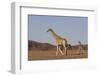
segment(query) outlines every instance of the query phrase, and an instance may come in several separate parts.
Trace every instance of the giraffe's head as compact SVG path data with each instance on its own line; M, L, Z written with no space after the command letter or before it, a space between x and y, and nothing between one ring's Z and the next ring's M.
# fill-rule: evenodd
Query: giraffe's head
M48 32L53 30L51 29L50 27L47 31Z

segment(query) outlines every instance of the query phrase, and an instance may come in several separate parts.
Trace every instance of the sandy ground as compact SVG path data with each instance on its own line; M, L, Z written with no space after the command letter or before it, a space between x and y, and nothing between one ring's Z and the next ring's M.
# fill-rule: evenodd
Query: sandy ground
M67 56L65 55L61 55L61 53L59 52L57 57L56 55L56 51L54 50L43 51L39 50L29 50L28 53L28 59L29 61L36 60L46 60L59 59L71 59L84 58L88 58L88 51L86 50L77 51L79 50L68 50L67 52ZM63 50L63 52L64 52L64 51Z

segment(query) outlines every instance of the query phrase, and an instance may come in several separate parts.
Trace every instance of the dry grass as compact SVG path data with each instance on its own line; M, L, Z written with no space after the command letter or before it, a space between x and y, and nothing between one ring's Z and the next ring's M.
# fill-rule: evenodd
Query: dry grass
M29 50L28 53L28 59L29 61L36 60L45 60L58 59L70 59L83 58L88 58L88 51L86 50L76 51L78 50L68 50L67 55L68 56L64 55L61 55L60 51L58 54L58 56L56 56L56 51L54 50L49 50L45 51L41 50L43 51L39 50ZM63 52L64 52L64 51L63 50Z

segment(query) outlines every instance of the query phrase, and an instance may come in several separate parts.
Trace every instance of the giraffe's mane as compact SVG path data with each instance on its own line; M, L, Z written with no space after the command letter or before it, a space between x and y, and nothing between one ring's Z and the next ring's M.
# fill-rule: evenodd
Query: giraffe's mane
M53 29L50 28L52 32L54 32L56 35L57 36L62 39L65 39L61 37L55 33Z

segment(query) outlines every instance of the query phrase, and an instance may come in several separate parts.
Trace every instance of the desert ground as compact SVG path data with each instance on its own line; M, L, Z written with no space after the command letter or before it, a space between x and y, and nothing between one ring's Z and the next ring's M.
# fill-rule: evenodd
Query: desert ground
M34 50L30 50L28 53L28 59L29 61L36 60L46 60L59 59L71 59L84 58L88 58L88 54L87 50L81 50L80 52L76 50L68 50L67 52L67 56L65 55L61 55L60 51L58 54L58 56L56 56L56 51L54 50L45 51L37 50L32 51Z
M49 43L43 43L35 41L29 40L28 43L28 59L29 61L36 60L47 60L62 59L73 59L84 58L88 58L88 45L86 44L83 45L83 49L82 50L78 50L78 45L76 45L72 46L72 49L68 48L67 51L67 56L64 52L64 49L62 49L62 51L64 54L63 56L59 51L57 57L56 55L56 50L57 50L55 45L53 45Z

